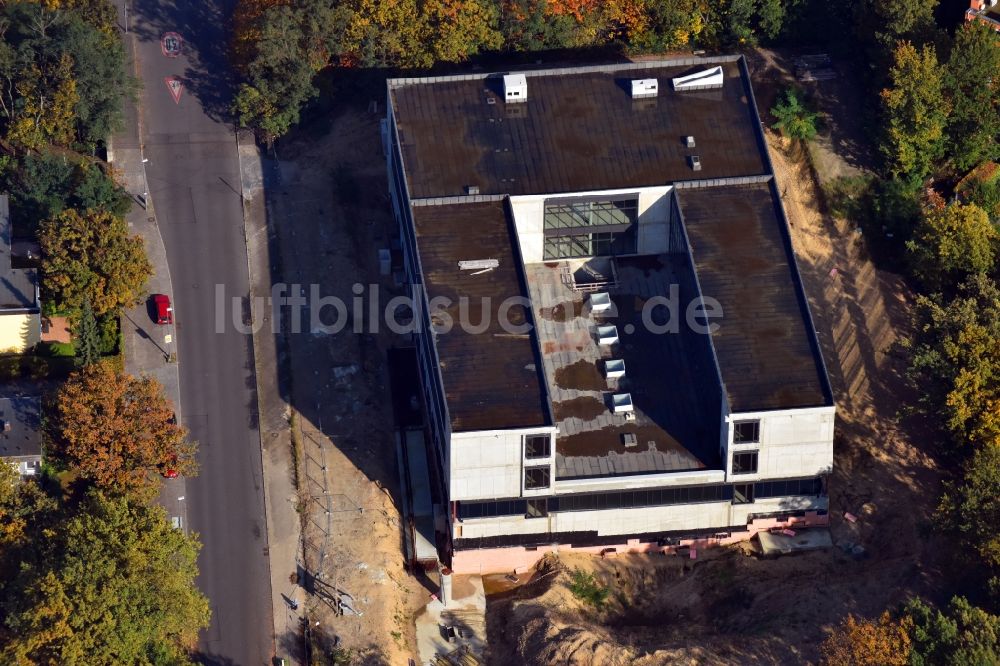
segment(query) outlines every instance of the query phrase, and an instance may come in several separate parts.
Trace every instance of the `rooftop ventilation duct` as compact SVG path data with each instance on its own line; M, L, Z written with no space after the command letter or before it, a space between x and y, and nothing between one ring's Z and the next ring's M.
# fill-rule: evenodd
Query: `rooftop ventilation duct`
M689 157L690 161L691 167L693 171L701 171L702 167L699 155L693 155Z
M656 97L658 93L658 80L654 78L652 79L639 79L631 81L631 95L633 99Z
M610 379L624 377L625 373L625 363L623 359L609 359L604 361L604 366L605 376Z
M509 74L503 76L504 98L506 103L515 103L527 101L528 94L526 77L522 74Z
M589 300L592 313L602 313L611 309L612 303L609 292L595 292L590 295Z
M597 334L599 345L609 346L619 342L619 337L617 327L613 325L603 325L597 327Z
M693 136L687 136L685 140L686 142L686 147L689 148L695 148L696 146L695 137Z
M614 413L618 414L634 412L634 405L632 401L632 397L630 393L612 394L612 406Z
M709 69L684 76L672 79L672 84L675 91L687 91L722 88L724 79L723 70L721 66L716 66Z

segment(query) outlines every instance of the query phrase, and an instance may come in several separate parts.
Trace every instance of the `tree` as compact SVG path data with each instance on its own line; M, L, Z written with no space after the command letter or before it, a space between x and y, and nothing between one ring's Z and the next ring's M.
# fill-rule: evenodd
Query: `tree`
M849 614L838 628L831 633L821 646L824 659L822 663L832 666L908 666L911 642L909 635L911 621L905 617L901 620L893 620L887 611L876 620L859 619Z
M7 133L11 139L29 147L36 147L50 136L59 144L68 137L89 149L107 138L122 123L121 98L134 93L137 84L126 72L123 46L115 34L100 27L114 14L106 8L98 9L96 0L82 0L71 3L5 3L0 12L4 25L4 47L0 48L0 100L0 109L7 121Z
M48 64L43 68L35 64L22 68L14 87L21 103L11 106L18 111L8 126L7 140L14 144L30 149L37 149L49 143L68 147L75 135L75 109L79 101L72 59L68 54L63 54L57 61Z
M914 340L910 344L910 379L921 395L920 405L928 416L948 433L954 446L965 449L971 445L991 442L1000 436L1000 419L996 416L1000 402L1000 290L992 280L984 275L974 275L957 288L957 294L952 298L920 296L917 300Z
M69 378L58 391L50 408L47 429L50 455L101 489L120 492L142 492L156 486L161 473L169 469L188 476L195 472L194 446L186 440L186 431L177 424L172 405L166 399L158 382L148 377L136 377L114 370L109 363L98 363L86 367Z
M78 367L86 367L99 361L101 356L100 333L98 329L98 324L89 300L85 298L80 310L75 337L76 362Z
M950 100L952 108L947 128L948 154L957 169L963 173L986 160L1000 156L1000 82L997 75L1000 70L1000 38L987 24L972 20L957 30L955 42L945 70L944 89Z
M890 86L881 92L882 106L885 119L885 133L881 148L889 171L895 176L902 178L915 188L931 173L944 148L944 130L947 120L949 108L942 89L943 69L938 63L933 47L925 46L918 51L910 42L900 42L894 52L894 63L890 71Z
M90 492L77 510L63 520L46 541L36 544L36 557L22 565L21 573L4 588L5 608L0 659L4 663L85 666L92 664L191 664L186 654L196 643L198 631L209 624L208 601L196 588L198 542L170 525L163 509Z
M41 268L44 278L42 282L46 296L57 309L75 309L81 307L84 300L89 299L96 314L100 315L138 302L152 269L145 254L141 238L129 235L124 220L104 211L87 211L82 214L71 208L41 224L39 239L42 252Z
M785 89L784 99L777 101L771 109L771 114L777 121L772 127L781 131L783 135L794 140L800 140L804 141L812 139L816 134L816 120L819 114L807 109L799 97L799 92L792 88Z
M59 155L44 151L26 155L20 161L19 168L6 175L3 185L11 196L12 220L19 233L15 235L34 236L41 221L58 215L67 208L103 210L122 217L131 209L131 199L126 192L109 177L102 168L88 160L75 159L64 153Z
M527 51L581 47L591 44L594 36L594 31L588 22L595 16L591 14L584 16L583 22L570 13L556 13L550 10L546 0L506 0L501 4L500 31L504 36L506 48L518 51ZM668 0L650 0L650 4L658 6ZM639 43L640 47L652 48L643 43Z
M631 41L634 47L643 50L656 51L687 46L701 35L705 27L706 20L705 11L698 0L647 0L642 3L642 19L636 22Z
M736 44L756 44L759 40L759 35L763 34L772 39L779 35L785 15L785 4L780 0L729 0L724 3L719 3L721 28L723 32L722 42Z
M995 530L1000 520L1000 439L980 446L966 462L960 479L946 484L935 518L939 526L946 532L956 534L963 546L976 553L986 568L1000 572L1000 534Z
M939 664L1000 664L1000 618L972 605L964 597L954 597L945 612L926 604L920 599L912 599L904 606L904 612L912 621L911 635L912 641L911 666L935 666Z
M921 221L913 237L906 245L915 274L933 290L951 288L970 274L987 272L993 268L998 234L984 211L974 204L954 203L946 206L938 198L925 208Z
M315 73L327 65L332 57L340 54L351 11L345 4L333 6L321 0L303 0L293 5L266 0L262 2L241 2L237 11L237 32L234 38L234 55L246 79L240 86L233 105L233 110L241 125L254 129L267 144L287 132L298 121L301 108L318 93L312 82Z
M422 8L427 18L428 38L428 45L435 62L461 62L484 50L498 49L504 40L497 30L498 15L494 3L477 0L426 0Z

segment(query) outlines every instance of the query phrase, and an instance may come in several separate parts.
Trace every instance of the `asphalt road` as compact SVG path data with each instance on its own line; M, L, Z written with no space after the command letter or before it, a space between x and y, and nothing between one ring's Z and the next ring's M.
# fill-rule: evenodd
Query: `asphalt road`
M200 447L200 475L187 480L188 525L202 539L199 585L211 602L212 624L200 638L201 663L247 666L269 664L272 653L271 599L252 343L250 335L237 330L227 306L224 328L217 330L216 285L223 285L227 296L247 296L249 281L240 189L240 170L233 126L222 117L229 83L223 29L223 6L216 2L132 0L129 25L137 41L136 56L143 86L141 95L147 179L172 274L183 421ZM174 58L164 53L160 37L172 30L184 39L182 51ZM178 76L183 87L176 102L164 78Z

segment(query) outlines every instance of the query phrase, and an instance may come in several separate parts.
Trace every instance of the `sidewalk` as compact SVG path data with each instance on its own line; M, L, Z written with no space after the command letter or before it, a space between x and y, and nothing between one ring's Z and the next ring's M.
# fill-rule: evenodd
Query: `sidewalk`
M153 268L153 274L146 285L149 293L163 293L172 296L171 278L164 245L156 221L152 203L148 199L141 141L141 113L136 104L126 100L124 104L124 128L109 140L108 161L112 164L118 180L133 197L133 206L126 218L130 231L143 239L147 256ZM126 372L136 375L148 375L163 384L165 396L174 404L178 422L182 422L179 389L179 374L176 359L176 341L174 325L157 326L151 318L145 300L142 303L125 311L121 320ZM185 483L183 478L165 479L159 500L176 526L187 531L187 509L184 501ZM129 33L122 35L129 64L135 74L133 36ZM119 6L119 21L124 19Z
M294 581L301 567L301 528L290 425L291 408L283 395L281 380L288 373L280 365L282 357L271 329L271 313L253 310L252 321L263 323L254 332L254 356L256 367L266 514L268 551L270 560L272 603L276 656L284 658L289 666L304 663L301 618L305 610L305 593ZM250 132L239 132L238 136L245 229L251 289L251 305L270 295L272 278L270 237L262 158Z

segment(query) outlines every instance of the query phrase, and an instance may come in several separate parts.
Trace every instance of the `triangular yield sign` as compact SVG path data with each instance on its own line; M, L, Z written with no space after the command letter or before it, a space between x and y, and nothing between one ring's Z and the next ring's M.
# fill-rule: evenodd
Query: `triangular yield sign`
M183 90L183 83L178 77L172 76L164 78L165 83L175 103L179 104L179 100Z

